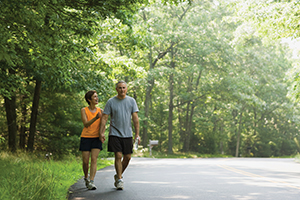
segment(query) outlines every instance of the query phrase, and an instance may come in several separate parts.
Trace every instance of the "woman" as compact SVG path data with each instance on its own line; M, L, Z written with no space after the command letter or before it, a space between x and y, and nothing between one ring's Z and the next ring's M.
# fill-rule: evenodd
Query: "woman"
M102 142L100 141L99 134L100 121L102 114L102 109L95 106L98 104L98 97L96 91L92 90L85 93L85 100L90 105L81 109L81 117L84 127L81 134L80 151L82 151L82 155L84 178L86 186L89 190L94 190L97 188L94 183L94 180L97 169L97 160L100 150L102 150ZM89 158L91 154L90 177L88 180L89 162Z

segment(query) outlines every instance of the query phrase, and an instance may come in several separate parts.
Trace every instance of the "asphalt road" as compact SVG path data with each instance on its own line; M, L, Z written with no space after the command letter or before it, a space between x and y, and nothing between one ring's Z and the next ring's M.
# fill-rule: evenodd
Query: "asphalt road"
M86 190L83 179L80 180L69 189L73 192L69 196L69 200L162 200L186 200L250 200L254 199L261 200L300 200L300 164L295 162L294 159L249 158L216 158L194 159L160 159L138 158L132 158L131 162L124 174L124 191L116 190L113 185L114 182L113 177L115 173L113 166L102 169L97 172L95 182L98 189L93 191Z

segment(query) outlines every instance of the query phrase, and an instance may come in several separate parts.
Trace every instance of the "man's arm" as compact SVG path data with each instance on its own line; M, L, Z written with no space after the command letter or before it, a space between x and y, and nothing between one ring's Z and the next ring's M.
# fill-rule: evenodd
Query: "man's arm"
M135 112L132 114L132 118L135 129L135 137L134 142L136 139L137 137L138 139L138 143L140 144L139 129L139 121L138 114L139 113Z
M101 120L100 123L100 132L99 130L100 134L100 138L98 139L100 139L103 144L105 140L105 133L104 135L105 131L105 128L108 117L108 115L106 114L102 114Z

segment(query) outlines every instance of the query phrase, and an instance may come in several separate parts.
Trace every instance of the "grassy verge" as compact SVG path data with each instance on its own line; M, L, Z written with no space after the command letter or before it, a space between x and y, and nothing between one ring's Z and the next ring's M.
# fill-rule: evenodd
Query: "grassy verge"
M299 163L300 163L300 154L298 153L295 157L295 161Z
M1 173L0 186L0 199L2 200L21 199L44 200L66 199L69 187L73 184L80 178L83 176L81 161L81 159L74 156L69 156L65 159L61 161L48 160L42 159L30 154L22 153L13 154L5 152L0 152L0 169ZM103 159L98 159L98 169L102 168L112 164L112 161Z
M187 153L175 152L173 154L169 154L162 152L153 151L151 157L150 154L147 150L142 150L144 149L136 151L133 153L133 157L145 157L162 158L225 158L232 157L234 156L219 154L202 154L191 152Z

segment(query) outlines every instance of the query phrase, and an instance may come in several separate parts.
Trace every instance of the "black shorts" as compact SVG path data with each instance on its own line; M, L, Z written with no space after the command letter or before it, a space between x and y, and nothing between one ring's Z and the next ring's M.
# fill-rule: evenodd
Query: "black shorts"
M85 138L81 137L80 145L79 150L82 151L91 151L91 149L98 149L102 150L103 149L102 147L102 143L99 139L99 137L95 138Z
M108 151L111 152L121 152L125 155L128 154L132 154L133 152L133 141L132 137L128 138L122 138L115 136L109 136L108 143Z

